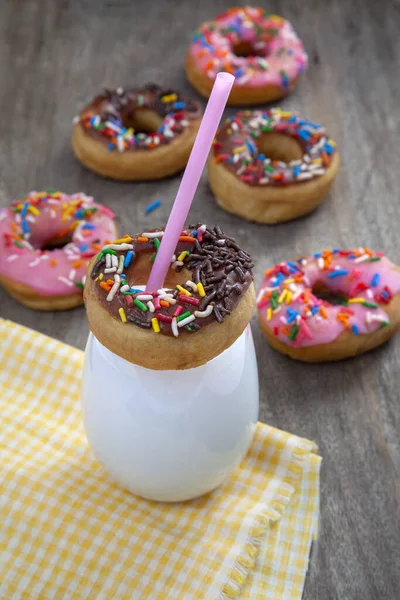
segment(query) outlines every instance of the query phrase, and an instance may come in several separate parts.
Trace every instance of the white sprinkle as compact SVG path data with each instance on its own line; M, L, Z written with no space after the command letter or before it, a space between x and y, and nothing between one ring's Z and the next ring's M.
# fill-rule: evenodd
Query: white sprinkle
M368 254L365 254L361 256L354 259L354 263L359 263L364 262L370 258Z
M125 148L125 145L123 137L119 136L117 137L117 141L118 151L120 152L124 152Z
M322 167L320 163L312 163L314 164L310 164L308 168L309 170L314 172Z
M10 255L7 259L8 262L11 262L17 259L18 257L18 255L16 254L12 254L14 255Z
M207 227L206 224L201 225L198 229L198 231L203 233L205 232Z
M118 274L115 274L114 277L114 281L118 283L120 283L121 278L120 277Z
M0 221L4 220L6 218L7 214L6 210L2 210L4 211L0 211Z
M112 267L114 267L118 268L118 259L116 255L111 255L111 263Z
M123 285L120 289L121 292L125 292L129 290L130 288L130 286L126 284L127 285Z
M143 294L136 296L137 299L141 301L146 301L154 299L152 295L145 294L141 295Z
M117 269L115 268L117 267L113 267L109 268L106 268L104 271L104 273L115 273Z
M119 263L117 271L118 274L121 274L123 272L124 266L124 256L122 255L120 255L119 259Z
M313 174L308 172L303 172L298 175L296 179L299 180L308 180L312 178L313 176Z
M75 280L74 279L76 275L76 270L74 269L72 269L69 274L68 278L71 280Z
M64 247L64 251L65 250L69 252L77 252L78 254L80 253L80 249L73 243L69 243Z
M373 314L370 312L368 312L367 315L367 319L368 323L375 322L386 322L388 321L387 317L381 315L377 315Z
M164 300L169 302L171 305L175 305L177 302L175 298L173 296L165 294L166 295L161 295L159 296L160 300Z
M326 172L324 168L317 168L319 169L314 169L312 172L313 176L316 175L322 175L326 173L324 172Z
M72 121L73 124L75 124L79 123L80 119L80 117L79 116L75 116Z
M172 256L171 263L175 262L177 257L176 256L175 254Z
M197 286L193 281L189 280L186 283L187 287L188 285L196 294L198 291Z
M66 278L62 276L59 276L58 279L59 280L70 287L72 287L73 286L73 282L72 282Z
M123 95L124 93L124 89L122 87L118 87L116 91L118 95Z
M83 276L81 280L83 285L85 285L86 281L86 274L84 275Z
M32 223L35 223L36 222L36 218L32 215L27 215L26 218L26 220Z
M106 254L106 268L110 268L111 266L111 256L110 254Z
M371 289L367 289L366 294L369 299L373 299L373 293Z
M319 257L317 261L317 266L318 264L319 269L323 269L324 267L324 259L321 257Z
M32 251L34 250L33 246L26 240L23 240L21 243L27 248ZM45 254L41 256L42 260L49 257Z
M172 332L175 337L178 337L179 333L177 325L177 321L175 317L174 317L172 321L171 326Z
M120 134L121 128L115 124L111 121L107 121L106 124L107 127Z
M264 184L268 184L270 180L266 177L264 177L260 179L259 183L263 185Z
M212 313L214 309L214 305L210 303L204 311L196 311L194 312L194 316L197 318L203 318L208 317Z
M28 262L28 266L32 267L37 266L40 262L40 258L38 258L33 261L29 263Z
M148 301L147 304L147 306L150 312L153 313L155 312L155 307L152 301Z
M71 254L67 254L66 252L66 256L67 260L73 261L80 260L81 257L79 255Z
M287 324L287 319L284 317L282 316L281 315L280 320L282 323Z
M112 301L117 292L119 288L119 280L118 282L116 281L113 285L111 289L106 298L107 301L110 302Z
M177 323L178 327L180 328L186 325L195 320L195 318L194 314L192 314L186 318L182 320Z
M298 290L296 290L298 291L294 293L292 297L292 301L298 300L296 299L302 294L302 290L300 289Z
M189 121L185 119L184 119L180 121L180 123L183 127L187 127L189 125Z
M164 233L164 231L161 231L157 232L145 232L141 234L141 237L146 237L150 239L161 237L163 237Z
M176 261L172 263L172 268L174 268L174 269L180 266L183 266L183 262L181 261Z
M122 243L120 244L109 244L104 246L103 249L103 250L108 249L112 249L122 251L128 250L132 250L133 249L133 245L128 243Z
M258 304L261 300L266 290L266 288L261 288L259 293L257 297L256 298L256 303Z

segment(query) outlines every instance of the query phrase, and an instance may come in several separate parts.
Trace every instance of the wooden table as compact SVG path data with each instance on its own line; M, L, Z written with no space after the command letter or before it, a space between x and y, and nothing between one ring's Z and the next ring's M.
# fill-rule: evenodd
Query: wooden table
M127 0L70 1L36 0L3 0L0 6L1 137L0 142L0 206L28 190L54 187L69 192L84 190L115 210L121 232L136 232L166 221L180 178L134 184L106 181L84 169L73 157L70 146L71 120L86 101L103 87L156 81L194 93L185 79L183 59L190 36L195 27L230 6L229 0L131 2ZM281 104L288 109L298 108L304 116L325 125L339 146L344 161L332 191L318 210L306 218L276 227L249 224L224 212L216 205L204 174L190 218L218 224L232 234L256 257L255 281L260 282L265 268L281 260L335 246L350 247L364 245L385 251L400 263L398 212L400 61L400 12L394 2L286 0L269 2L268 8L289 17L301 36L310 55L310 67L296 91ZM400 361L400 337L368 355L336 364L307 365L294 362L270 350L255 320L253 328L258 355L261 387L261 419L265 422L317 441L323 458L320 539L314 550L304 598L308 600L394 600L400 596L399 449L400 417L397 368ZM39 313L24 309L0 289L0 315L36 329L83 349L87 334L84 308L62 313ZM160 198L163 206L150 216L144 214L146 205Z

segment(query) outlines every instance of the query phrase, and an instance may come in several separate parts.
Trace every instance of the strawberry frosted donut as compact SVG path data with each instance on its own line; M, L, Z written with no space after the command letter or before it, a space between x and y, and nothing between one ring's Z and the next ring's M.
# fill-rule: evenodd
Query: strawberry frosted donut
M271 224L285 221L299 217L310 212L322 201L332 184L340 164L339 154L334 141L330 139L324 127L304 119L295 113L276 108L268 110L242 111L227 119L218 131L208 164L209 182L218 203L226 210L251 221Z
M268 14L263 8L244 7L231 9L211 21L203 24L193 37L186 59L186 73L191 84L205 97L209 96L217 73L221 71L232 73L236 79L228 101L228 105L258 104L277 100L289 94L295 86L300 74L307 69L308 58L303 45L290 23L280 16Z
M281 263L266 271L258 296L259 321L264 334L275 349L295 359L310 362L336 361L362 353L384 343L400 328L400 268L392 263L380 252L373 253L368 249L360 248L352 251L326 250L309 257Z
M55 190L48 190L41 192L31 192L25 197L12 203L10 208L0 209L0 284L17 300L26 306L39 310L62 310L72 308L83 303L83 289L88 262L101 248L107 240L112 240L116 235L113 213L103 205L95 203L92 198L82 193L67 195Z

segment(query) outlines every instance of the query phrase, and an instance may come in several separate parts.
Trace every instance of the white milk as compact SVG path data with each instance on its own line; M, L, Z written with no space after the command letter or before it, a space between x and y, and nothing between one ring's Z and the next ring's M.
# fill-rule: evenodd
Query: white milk
M215 488L231 475L248 450L258 418L259 391L257 366L251 330L249 326L244 333L223 353L205 365L184 371L160 371L147 369L130 363L109 351L91 333L86 346L82 397L84 426L89 443L96 457L117 483L135 494L149 499L163 501L182 501L207 493Z

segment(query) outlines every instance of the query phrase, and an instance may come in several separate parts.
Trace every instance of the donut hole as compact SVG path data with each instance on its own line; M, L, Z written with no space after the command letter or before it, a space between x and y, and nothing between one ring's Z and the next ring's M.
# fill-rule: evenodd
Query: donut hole
M45 251L51 251L56 249L60 249L64 247L68 244L72 242L73 232L68 233L60 236L54 236L46 240L40 244L40 250Z
M150 250L146 250L140 252L126 273L128 282L131 287L134 287L140 285L146 285L153 265L152 259L154 255L154 252ZM188 279L192 279L192 274L188 269L184 268L179 272L175 271L174 269L170 268L167 273L163 288L175 289L177 284L185 283Z
M317 298L327 302L332 305L342 305L347 303L348 298L348 294L342 291L340 292L335 292L326 287L322 282L317 281L312 288L312 292Z
M140 108L133 111L134 112L122 113L122 122L124 127L129 128L133 128L135 134L144 133L142 134L154 133L161 127L163 120L156 111L146 108Z
M247 58L253 56L258 56L265 57L266 55L265 48L255 48L250 42L246 41L239 41L234 44L232 50L235 55L239 57Z
M282 161L286 163L303 159L304 151L300 143L293 138L285 134L272 132L270 133L263 133L255 141L259 153L265 154L265 156L273 161Z

